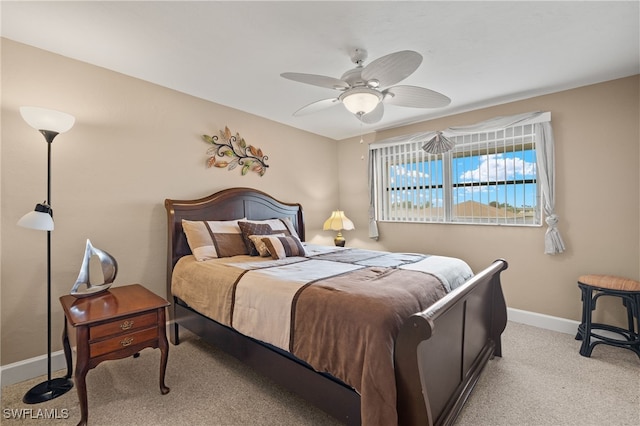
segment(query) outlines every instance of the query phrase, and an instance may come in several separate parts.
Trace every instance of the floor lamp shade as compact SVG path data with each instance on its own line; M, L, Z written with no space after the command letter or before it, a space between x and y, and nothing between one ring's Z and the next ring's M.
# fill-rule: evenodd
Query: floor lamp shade
M40 132L44 137L47 143L47 198L43 203L37 204L34 210L26 214L18 221L18 225L24 227L32 229L46 231L47 237L47 380L31 388L23 398L23 402L29 404L41 403L58 397L72 389L73 385L71 378L71 360L67 358L67 375L63 377L52 379L51 368L51 286L51 231L55 228L52 217L51 200L51 148L53 140L58 134L63 133L71 129L75 122L75 117L62 112L36 107L20 107L20 113L27 124Z
M20 112L23 119L33 128L40 131L49 131L57 133L57 134L66 132L72 128L75 122L75 118L73 116L66 113L54 110L37 107L20 107Z
M52 216L52 209L45 203L37 204L34 210L26 214L18 221L17 225L27 228L36 230L49 231L54 230L54 222Z

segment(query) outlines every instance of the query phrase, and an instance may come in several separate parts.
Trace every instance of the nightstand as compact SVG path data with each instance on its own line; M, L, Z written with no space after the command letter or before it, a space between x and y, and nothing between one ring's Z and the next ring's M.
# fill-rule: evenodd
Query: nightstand
M88 370L94 368L103 361L119 359L135 355L145 347L160 348L161 354L159 386L162 394L167 394L169 390L164 381L168 355L168 346L165 327L165 309L169 302L138 284L119 287L113 287L107 291L90 297L78 298L68 295L60 297L65 316L65 325L63 333L63 345L69 371L71 364L71 346L75 345L77 349L77 358L74 379L81 407L81 419L78 425L86 425L88 416L86 377Z

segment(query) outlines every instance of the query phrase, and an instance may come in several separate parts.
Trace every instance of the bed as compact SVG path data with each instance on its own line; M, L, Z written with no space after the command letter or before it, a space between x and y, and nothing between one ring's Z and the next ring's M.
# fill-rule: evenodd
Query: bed
M501 335L507 324L506 307L499 276L507 267L507 261L500 259L468 278L449 289L442 278L446 274L415 272L417 265L432 264L438 256L381 253L374 256L366 250L315 247L306 244L301 257L293 246L293 255L283 255L278 259L245 256L229 257L197 262L183 228L202 221L220 221L247 220L259 223L276 219L285 224L285 233L258 239L265 242L293 241L288 229L301 241L305 241L304 213L301 204L282 202L261 191L249 188L230 188L196 200L165 200L168 222L167 293L169 301L170 341L176 345L180 343L179 326L183 327L230 354L348 425L367 425L397 423L403 425L437 425L452 424L469 396L484 367L493 356L501 356ZM385 289L401 279L414 280L417 274L437 292L432 300L419 302L420 308L395 314L400 320L388 334L394 336L390 346L386 339L379 347L391 346L388 356L371 344L372 349L359 349L362 345L354 345L353 356L346 356L338 349L322 349L333 344L319 338L307 338L309 331L325 327L305 312L314 312L311 294L332 286L331 297L353 281L369 279L371 274L385 275ZM309 278L309 282L301 284L295 298L299 310L289 307L292 315L284 320L289 334L279 335L271 341L261 335L250 337L240 332L253 329L241 326L242 302L233 300L231 311L238 316L226 321L197 303L198 296L186 302L192 274L187 267L216 266L235 274L235 283L226 294L240 294L255 281L261 282L276 269L299 271L313 264L313 269L348 255L360 261L359 266L326 279ZM373 360L382 362L383 367L370 367L357 378L367 377L354 385L349 370L345 373L341 367L346 358L358 359L362 351L365 358L358 368ZM377 316L351 321L359 327L377 332ZM388 422L388 406L377 413L377 402L389 400L389 394L393 397L393 422ZM386 376L385 357L389 359L392 384ZM340 334L325 332L323 339ZM327 306L338 306L337 299L331 301ZM347 309L335 309L337 317ZM338 366L334 372L324 364ZM442 258L448 269L450 259ZM271 251L282 250L269 244ZM325 360L321 357L335 357L340 359ZM380 397L375 391L384 387ZM352 279L347 274L361 274ZM344 327L345 334L353 328Z

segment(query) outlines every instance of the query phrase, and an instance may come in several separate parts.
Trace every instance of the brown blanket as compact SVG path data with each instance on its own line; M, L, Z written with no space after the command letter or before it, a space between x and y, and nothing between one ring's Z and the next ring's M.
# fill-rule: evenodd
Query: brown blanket
M409 316L426 308L445 295L454 279L466 280L472 273L468 265L458 259L409 254L396 254L358 250L345 250L338 253L325 253L320 255L274 260L246 256L197 262L190 256L180 259L173 272L172 292L199 312L217 321L230 326L247 335L287 350L319 371L329 373L360 392L362 425L397 425L394 362L394 343L400 327Z
M317 282L303 288L295 300L293 311L295 318L291 335L291 353L311 364L317 371L328 372L358 390L361 395L361 413L363 425L397 425L396 404L396 387L393 360L394 343L400 327L410 315L423 310L446 294L443 285L431 275L398 269L371 267Z

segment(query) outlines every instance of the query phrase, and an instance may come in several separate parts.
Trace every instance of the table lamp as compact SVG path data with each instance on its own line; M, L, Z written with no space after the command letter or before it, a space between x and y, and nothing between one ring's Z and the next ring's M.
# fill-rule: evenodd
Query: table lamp
M346 242L342 235L341 230L351 230L355 229L353 222L345 216L344 212L340 210L334 210L331 215L324 223L323 230L331 230L338 231L338 233L334 240L335 245L340 247L344 247Z

